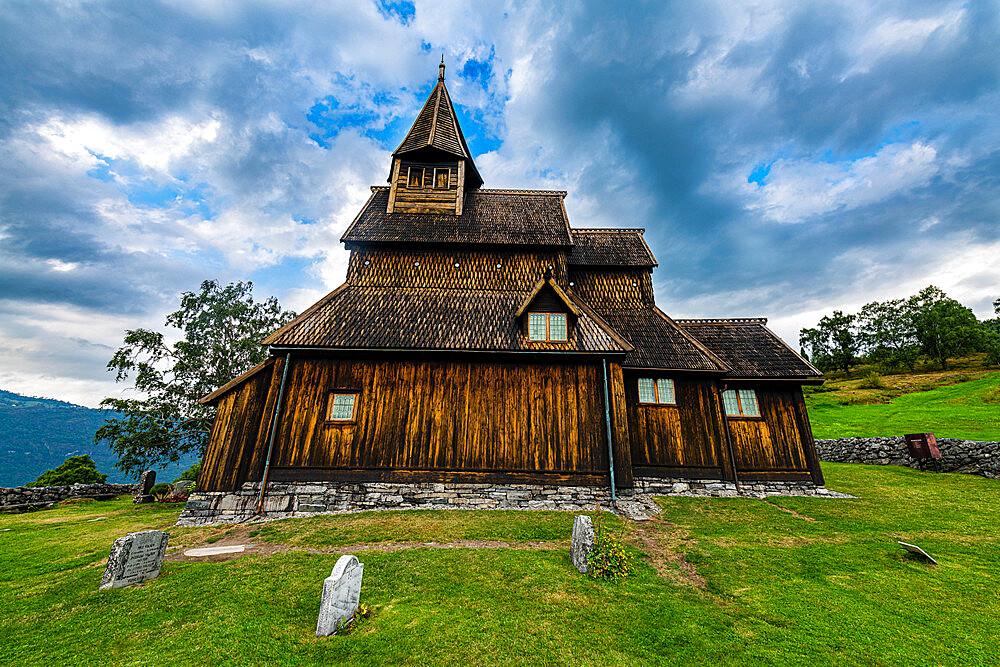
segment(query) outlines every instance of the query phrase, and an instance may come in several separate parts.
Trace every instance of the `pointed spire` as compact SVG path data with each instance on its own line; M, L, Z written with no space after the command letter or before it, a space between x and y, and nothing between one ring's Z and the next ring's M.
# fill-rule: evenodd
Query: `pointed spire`
M468 187L477 188L481 186L482 180L475 165L460 126L449 94L444 82L445 65L443 54L439 68L438 80L408 133L393 155L395 157L401 154L434 149L465 160L467 169L466 183Z

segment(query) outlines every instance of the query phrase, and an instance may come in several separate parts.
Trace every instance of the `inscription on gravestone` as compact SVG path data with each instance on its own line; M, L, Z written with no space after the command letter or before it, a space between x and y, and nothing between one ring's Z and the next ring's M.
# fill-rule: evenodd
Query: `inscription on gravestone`
M168 541L169 534L156 530L131 533L124 537L116 539L112 547L99 590L127 586L143 582L159 576Z
M319 637L334 634L351 620L356 612L359 602L364 566L354 555L344 555L339 558L330 576L324 580L320 609L315 636Z

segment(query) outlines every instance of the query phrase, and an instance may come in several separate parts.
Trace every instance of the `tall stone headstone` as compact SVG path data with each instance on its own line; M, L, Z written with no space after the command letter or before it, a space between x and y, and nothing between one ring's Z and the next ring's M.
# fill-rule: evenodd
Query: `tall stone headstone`
M169 534L158 530L149 530L131 533L124 537L116 539L112 546L107 565L98 590L127 586L153 579L159 576L168 542Z
M153 501L151 490L155 483L156 475L155 471L147 470L142 473L138 485L137 492L133 499L133 504L138 504L149 503Z
M584 515L577 515L574 520L570 551L573 564L581 573L586 573L588 569L588 558L594 547L595 533L591 517Z
M315 636L319 637L334 634L351 620L356 612L360 597L364 565L354 555L344 555L339 558L329 578L324 580L321 603Z

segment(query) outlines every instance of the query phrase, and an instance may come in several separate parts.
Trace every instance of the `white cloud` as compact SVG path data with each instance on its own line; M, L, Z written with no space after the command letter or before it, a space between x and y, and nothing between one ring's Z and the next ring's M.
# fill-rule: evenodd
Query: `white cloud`
M925 185L943 169L937 151L932 145L918 141L907 145L895 144L885 146L876 155L864 157L852 161L830 162L819 162L803 159L779 159L773 163L763 185L739 184L747 196L746 209L761 211L766 218L783 223L796 223L818 216L838 211L847 211L885 200Z

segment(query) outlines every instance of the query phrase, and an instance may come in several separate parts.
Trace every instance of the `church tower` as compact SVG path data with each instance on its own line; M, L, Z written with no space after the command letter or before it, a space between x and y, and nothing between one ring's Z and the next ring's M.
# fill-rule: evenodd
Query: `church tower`
M390 191L386 212L462 215L465 192L479 188L483 182L475 165L459 124L444 81L445 64L442 57L437 83L404 140L392 155L392 165L389 179Z

